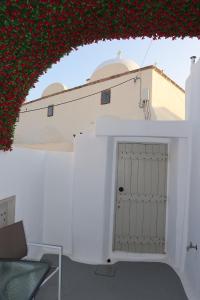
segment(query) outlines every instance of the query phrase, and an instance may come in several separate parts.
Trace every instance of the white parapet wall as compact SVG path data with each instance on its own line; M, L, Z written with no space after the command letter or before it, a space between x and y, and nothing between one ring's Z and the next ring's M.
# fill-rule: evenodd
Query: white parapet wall
M121 136L132 137L130 136L141 137L145 136L148 137L163 137L168 138L166 137L175 138L186 138L191 135L191 131L192 129L190 121L152 121L130 120L126 120L115 117L101 117L97 119L96 126L96 136Z
M14 148L13 152L0 152L0 200L15 196L15 221L23 220L28 242L42 242L61 245L63 246L65 254L71 254L72 245L71 222L72 211L71 202L72 176L73 154L65 152L55 152L18 148ZM37 253L34 249L33 253Z
M42 241L43 237L43 224L44 204L43 197L44 175L44 171L45 153L42 151L37 151L26 149L15 149L11 152L0 152L0 199L4 199L8 197L15 196L16 198L15 221L23 220L25 227L27 238L28 240L37 241Z
M100 263L105 262L103 255L104 239L104 231L105 209L104 205L105 195L105 182L107 166L106 164L107 154L107 137L97 138L92 135L80 135L75 140L74 167L73 192L72 193L73 208L72 225L72 258L76 260L88 263Z
M186 82L186 102L188 109L188 118L192 124L192 139L191 162L191 170L187 170L190 172L190 192L189 215L188 240L188 244L191 242L198 247L197 251L194 249L190 249L187 253L185 263L185 273L186 281L191 288L191 292L193 295L193 299L200 299L200 286L199 282L200 274L200 235L199 231L200 225L200 162L200 83L200 59L197 63L192 66L190 75Z
M72 189L73 161L73 153L65 152L58 152L50 151L46 153L44 181L44 227L43 240L47 243L61 245L63 246L64 254L68 255L72 255L72 234L71 230L72 224L72 199L71 195Z

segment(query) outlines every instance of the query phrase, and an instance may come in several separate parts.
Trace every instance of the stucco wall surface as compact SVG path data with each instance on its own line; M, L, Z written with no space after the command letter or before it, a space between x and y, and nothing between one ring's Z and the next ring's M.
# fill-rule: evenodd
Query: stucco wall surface
M173 120L176 118L182 120L186 119L185 118L185 99L184 94L182 90L178 88L168 80L163 80L163 79L162 75L155 70L153 70L152 77L152 115L154 115L154 119L161 120Z
M184 209L187 202L188 180L187 173L189 161L188 156L188 139L175 137L170 138L170 128L166 138L162 138L162 126L165 130L165 124L161 124L160 135L155 131L153 136L145 136L145 128L135 128L135 133L138 129L138 136L126 136L125 131L123 136L114 137L108 137L110 128L109 124L107 124L108 135L106 135L104 125L104 136L84 135L77 137L75 142L74 165L74 173L72 197L73 206L72 229L72 233L73 255L74 259L92 263L94 262L105 263L107 258L112 257L118 260L123 259L129 259L134 260L136 256L118 252L118 256L113 255L112 250L113 209L115 198L115 159L115 144L117 141L132 142L161 142L169 144L169 162L168 195L167 236L167 255L165 260L181 269L185 253L186 241L186 236L183 232L183 228L185 220L185 213ZM153 260L153 256L148 255L144 256L137 255L137 259L145 258L148 260ZM155 261L161 258L155 257ZM136 121L131 121L136 124ZM177 135L181 132L176 132Z
M47 152L28 149L16 148L11 152L0 152L0 200L11 196L16 195L16 202L15 221L23 220L28 242L42 242L61 245L63 246L65 254L70 254L72 250L72 236L71 232L72 216L71 192L72 188L72 176L73 154L64 152Z
M139 108L140 94L141 89L142 98L144 90L148 89L150 98L151 114L152 120L174 120L184 118L184 92L179 89L167 79L160 75L151 67L141 71L137 71L118 77L98 82L69 90L67 92L52 96L28 103L22 106L21 111L20 118L16 125L14 144L32 145L37 145L40 150L43 144L52 149L52 145L64 143L72 146L74 139L73 134L77 135L81 132L91 132L95 130L95 123L97 118L104 116L120 117L121 119L140 120L144 120L144 113L142 108ZM101 105L101 91L111 88L111 101L109 104ZM47 106L55 104L54 111L53 117L47 117ZM64 102L70 102L63 105L55 106ZM39 108L46 108L41 110L31 111ZM136 77L142 80L132 80ZM84 98L87 94L92 96ZM67 151L71 151L70 146ZM77 101L73 100L80 99Z
M22 107L22 111L35 109L39 107L46 107L53 104L69 101L69 103L64 105L54 107L54 117L47 117L47 109L20 114L20 121L17 123L15 133L15 144L21 144L64 143L72 143L74 139L72 134L77 134L94 130L96 118L103 115L112 115L127 119L144 119L143 110L138 108L140 83L138 82L134 84L132 80L111 90L111 103L106 105L101 105L101 94L97 92L108 88L112 86L135 77L137 73L124 76L98 83L98 84L86 86L79 89L74 89L63 94L57 95L34 102L28 103ZM151 88L151 82L150 78L151 70L146 70L143 75L143 82L146 88ZM98 94L85 98L80 101L70 102L75 99L96 93Z
M105 194L106 159L107 147L107 138L96 138L91 135L86 136L80 136L75 142L74 167L73 189L72 194L73 203L72 226L72 257L76 260L91 263L102 263L104 260L103 256L104 238L104 219L107 213L104 208Z
M75 137L75 153L48 152L26 149L16 149L10 153L0 153L0 197L4 198L9 196L16 195L16 220L24 219L27 235L29 240L60 244L64 246L64 253L70 255L73 259L88 263L106 263L106 259L110 257L114 259L110 246L112 237L111 229L113 225L111 217L114 186L113 167L114 159L114 139L124 141L151 141L156 138L161 139L169 143L170 149L169 157L170 161L169 169L169 195L167 246L167 254L166 261L180 270L186 255L185 274L191 287L198 297L199 293L198 279L200 274L199 252L186 254L186 249L187 227L185 227L185 218L188 208L187 204L189 167L188 168L189 146L187 135L191 132L186 130L189 126L188 122L180 123L172 122L171 126L161 122L158 130L154 123L150 123L150 131L145 130L148 122L135 126L136 121L129 122L125 121L123 126L122 121L118 121L117 128L121 128L121 136L117 136L116 132L110 132L111 120L101 131L101 137L93 134L85 134ZM199 201L198 201L200 174L197 167L199 163L198 157L199 141L194 138L193 143L194 147L193 156L196 160L192 161L192 185L191 191L189 240L200 242L197 229L200 225L199 220ZM124 259L135 260L135 257L122 254L117 257L117 260ZM135 136L131 136L130 127L134 129ZM197 113L195 122L199 122ZM194 133L197 135L199 127L194 127L198 130ZM160 261L156 257L152 260ZM142 256L136 259L143 260ZM165 139L162 137L164 131ZM145 259L149 260L148 255Z
M62 245L65 254L71 254L72 250L72 233L71 229L72 223L72 199L71 195L72 189L73 161L73 153L59 152L47 152L46 155L45 165L44 184L44 223L43 240L48 243Z
M186 100L188 108L188 116L192 123L193 128L192 135L191 165L191 170L189 170L191 175L190 180L190 193L189 216L188 243L192 242L193 244L199 246L197 251L191 249L189 252L187 252L185 264L185 273L190 286L196 300L200 298L200 287L199 283L200 273L200 235L199 231L200 225L200 203L199 199L200 189L200 157L199 153L200 145L200 89L199 81L200 75L200 60L193 66L190 77L187 79L186 86Z
M28 241L41 242L43 238L43 214L44 216L43 197L45 154L43 151L36 151L25 149L15 149L11 152L0 152L0 199L14 195L16 195L16 212L15 217L16 221L23 220L25 228Z

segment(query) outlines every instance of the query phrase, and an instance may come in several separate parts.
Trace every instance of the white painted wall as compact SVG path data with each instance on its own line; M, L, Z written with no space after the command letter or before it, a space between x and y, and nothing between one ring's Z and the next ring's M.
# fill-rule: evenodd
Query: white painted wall
M20 148L16 148L11 152L0 152L0 200L16 194L16 212L15 221L23 220L28 242L42 242L62 245L65 254L71 254L72 248L72 236L71 231L72 217L72 205L71 200L72 180L73 154L61 152L47 152ZM39 255L35 250L30 255Z
M45 167L44 194L44 230L43 239L46 243L62 245L65 254L72 254L72 234L71 230L72 218L72 204L71 200L72 184L73 162L73 153L61 152L47 152L46 156Z
M91 135L79 135L75 140L75 153L47 152L27 149L16 149L12 152L0 152L0 199L11 196L16 194L16 220L24 219L28 240L41 241L60 244L64 246L64 251L72 256L76 260L92 263L105 263L110 254L109 250L110 236L110 223L112 190L113 158L114 136L129 138L139 137L158 138L164 137L170 139L170 173L169 184L170 188L168 200L171 204L168 211L169 222L168 234L168 261L181 272L185 260L184 275L194 295L193 299L199 299L200 293L199 281L200 275L200 252L192 250L186 254L186 242L192 241L200 247L200 237L198 228L200 228L200 203L199 199L200 165L199 153L200 145L200 120L199 116L200 106L200 89L198 79L200 75L200 61L193 68L192 74L187 83L187 99L189 122L162 122L122 121L116 119L98 120L96 130L97 136ZM187 213L189 209L189 227L187 239ZM192 147L190 150L190 135L192 131ZM191 171L189 157L192 150ZM186 202L190 193L190 205ZM192 185L189 192L189 180Z
M192 123L193 130L192 133L192 142L191 165L191 175L190 180L191 184L190 189L190 203L189 208L190 212L189 219L188 242L192 241L193 243L198 245L198 251L192 250L189 251L186 256L185 267L185 273L187 281L191 287L195 299L200 299L200 286L199 282L200 274L200 236L199 232L200 224L200 197L199 199L200 191L200 128L200 87L199 83L200 73L200 59L192 68L191 74L186 83L186 101L188 108L188 116Z
M140 137L147 136L168 137L188 137L191 133L191 123L188 121L160 121L158 124L158 121L123 120L119 119L121 118L108 117L101 117L97 119L96 126L96 136L124 136L128 137L131 136Z
M73 232L72 237L73 235L72 249L73 259L91 263L100 263L104 260L103 256L104 238L104 220L106 212L104 204L105 198L105 182L107 166L106 164L107 150L107 137L97 138L91 135L82 135L75 139L74 169L73 192Z
M107 127L107 131L104 123L104 136L84 135L77 136L75 140L75 153L51 152L17 149L10 153L0 153L2 178L0 185L0 192L2 198L16 194L17 199L16 208L16 220L24 218L28 234L32 240L42 240L49 243L63 244L65 253L71 255L74 259L92 263L103 263L111 255L110 246L111 240L110 229L113 195L113 170L114 140L110 131L110 122ZM159 123L159 133L154 127L155 123L147 122L133 126L138 122L119 121L114 128L120 128L123 138L130 140L144 139L161 138L163 134L170 140L170 173L169 184L170 188L169 195L169 226L167 234L168 240L168 256L171 263L180 268L185 252L181 252L184 244L184 236L179 234L184 226L184 209L187 199L188 141L186 137L190 132L188 122L167 123L163 122ZM130 128L134 128L133 133L135 137L130 138ZM174 136L169 139L170 135ZM181 139L177 138L182 135Z
M110 126L104 127L104 135L100 136L86 135L82 135L76 138L75 143L74 166L74 176L72 197L73 205L73 232L72 230L73 259L91 263L105 263L108 257L118 260L122 259L139 260L153 260L157 261L162 260L166 261L181 269L185 252L181 250L186 247L186 239L183 231L183 227L185 223L185 213L184 209L188 199L188 177L186 176L189 162L188 154L189 141L187 136L190 131L187 127L188 123L181 125L185 130L183 134L181 129L175 126L181 122L171 123L167 130L167 124L161 122L159 125L160 130L153 128L149 133L147 129L149 122L143 122L142 126L136 126L134 130L136 137L128 135L130 129L127 125L127 133L125 127L121 126L124 121L120 121L116 128L120 127L124 129L124 136L113 138L110 132ZM121 141L138 141L142 142L146 141L163 142L169 143L169 174L168 207L167 248L167 256L163 257L147 255L131 255L123 253L118 253L117 256L112 254L112 239L114 191L113 187L115 182L113 169L115 162L114 148L117 139ZM186 137L177 137L184 134ZM162 137L163 131L166 138ZM133 121L133 125L138 123Z
M42 241L43 223L43 215L44 211L43 206L43 196L44 172L45 152L25 149L15 149L11 152L0 152L0 199L14 195L16 195L16 213L15 217L16 221L23 220L24 222L27 238L30 241Z

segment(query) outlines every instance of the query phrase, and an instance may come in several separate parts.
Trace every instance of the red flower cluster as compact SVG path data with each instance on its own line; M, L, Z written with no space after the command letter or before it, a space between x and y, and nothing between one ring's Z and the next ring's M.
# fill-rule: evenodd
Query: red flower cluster
M177 0L175 1L163 0L53 0L27 1L7 0L1 2L0 9L0 25L1 29L0 40L0 150L11 150L14 132L14 125L20 109L20 107L28 93L29 89L33 86L39 76L56 62L64 55L79 46L107 39L124 39L140 37L166 38L170 37L174 38L178 37L183 38L187 36L192 37L200 37L200 0Z

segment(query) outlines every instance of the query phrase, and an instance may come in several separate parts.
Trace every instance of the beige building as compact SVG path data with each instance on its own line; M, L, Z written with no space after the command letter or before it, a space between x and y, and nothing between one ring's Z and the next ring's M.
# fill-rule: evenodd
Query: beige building
M103 116L109 116L118 117L122 119L149 120L181 120L185 119L185 91L167 76L158 68L152 65L141 68L135 63L129 60L118 58L106 61L98 67L84 85L69 89L60 83L55 83L48 86L43 92L40 98L23 104L16 127L15 134L14 144L33 148L54 150L73 151L73 139L77 134L94 131L96 119Z

